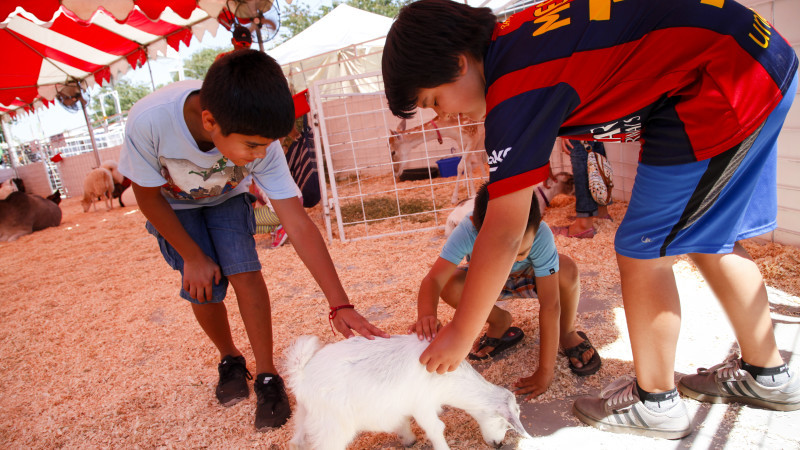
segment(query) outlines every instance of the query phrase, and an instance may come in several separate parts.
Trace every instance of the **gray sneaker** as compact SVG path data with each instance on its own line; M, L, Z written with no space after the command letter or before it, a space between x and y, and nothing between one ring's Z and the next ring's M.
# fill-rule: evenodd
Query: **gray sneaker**
M602 390L600 397L583 397L576 400L573 406L573 412L582 422L604 431L632 434L651 437L670 439L680 439L691 433L690 421L687 410L682 400L678 399L678 403L666 411L658 412L648 409L640 400L636 387L635 378L627 376L615 381Z
M686 396L700 401L714 403L722 403L739 402L775 410L791 411L800 409L800 378L795 373L785 384L773 387L764 386L756 382L750 373L741 368L741 359L738 352L734 352L723 362L708 369L702 368L697 370L697 374L683 376L678 383L679 391Z

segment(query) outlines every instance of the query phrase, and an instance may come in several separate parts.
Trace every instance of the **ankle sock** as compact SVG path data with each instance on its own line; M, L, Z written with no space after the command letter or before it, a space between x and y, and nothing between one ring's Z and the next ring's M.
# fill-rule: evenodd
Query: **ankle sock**
M652 393L645 391L639 386L637 381L636 386L641 401L645 407L654 412L663 412L670 409L674 406L677 405L680 400L677 389L676 387L669 391L658 393Z
M766 368L751 365L742 360L741 360L742 369L748 372L755 380L759 384L768 387L772 387L785 384L790 378L790 374L786 363L776 367Z

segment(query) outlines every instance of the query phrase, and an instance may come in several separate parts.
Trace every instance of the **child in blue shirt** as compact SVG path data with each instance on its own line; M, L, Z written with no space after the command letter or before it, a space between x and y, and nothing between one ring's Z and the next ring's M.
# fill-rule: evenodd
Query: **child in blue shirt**
M526 298L538 297L540 305L539 317L540 353L538 366L533 374L516 382L517 392L532 398L546 391L553 379L556 355L560 346L568 357L571 370L579 376L591 375L598 371L602 362L599 355L583 332L576 330L574 325L580 293L579 274L575 262L570 258L557 252L552 232L546 223L542 221L536 196L532 198L527 228L505 284L497 299ZM420 339L433 340L440 325L436 315L439 297L456 309L463 290L469 267L457 267L464 258L470 259L475 241L484 219L488 202L488 184L483 184L476 193L474 213L464 218L448 237L439 257L421 283L418 298L418 321L409 328L409 332L416 333ZM513 319L510 313L495 304L486 320L488 327L486 334L475 344L468 358L480 360L495 356L519 342L524 334L522 330L512 326Z

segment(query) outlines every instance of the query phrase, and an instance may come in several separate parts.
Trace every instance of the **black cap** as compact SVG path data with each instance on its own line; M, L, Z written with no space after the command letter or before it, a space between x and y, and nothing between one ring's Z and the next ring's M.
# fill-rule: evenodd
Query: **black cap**
M236 25L232 31L233 35L233 39L240 43L252 44L252 38L249 30L245 27L240 25Z

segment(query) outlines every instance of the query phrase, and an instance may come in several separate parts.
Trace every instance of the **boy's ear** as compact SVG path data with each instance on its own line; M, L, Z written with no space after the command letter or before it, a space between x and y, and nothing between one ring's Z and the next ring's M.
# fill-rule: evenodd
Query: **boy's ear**
M458 56L458 75L459 77L463 76L467 73L469 64L469 61L465 53L460 53Z
M216 120L211 113L207 110L203 110L201 113L201 119L204 130L209 132L213 130L214 128L218 126Z

